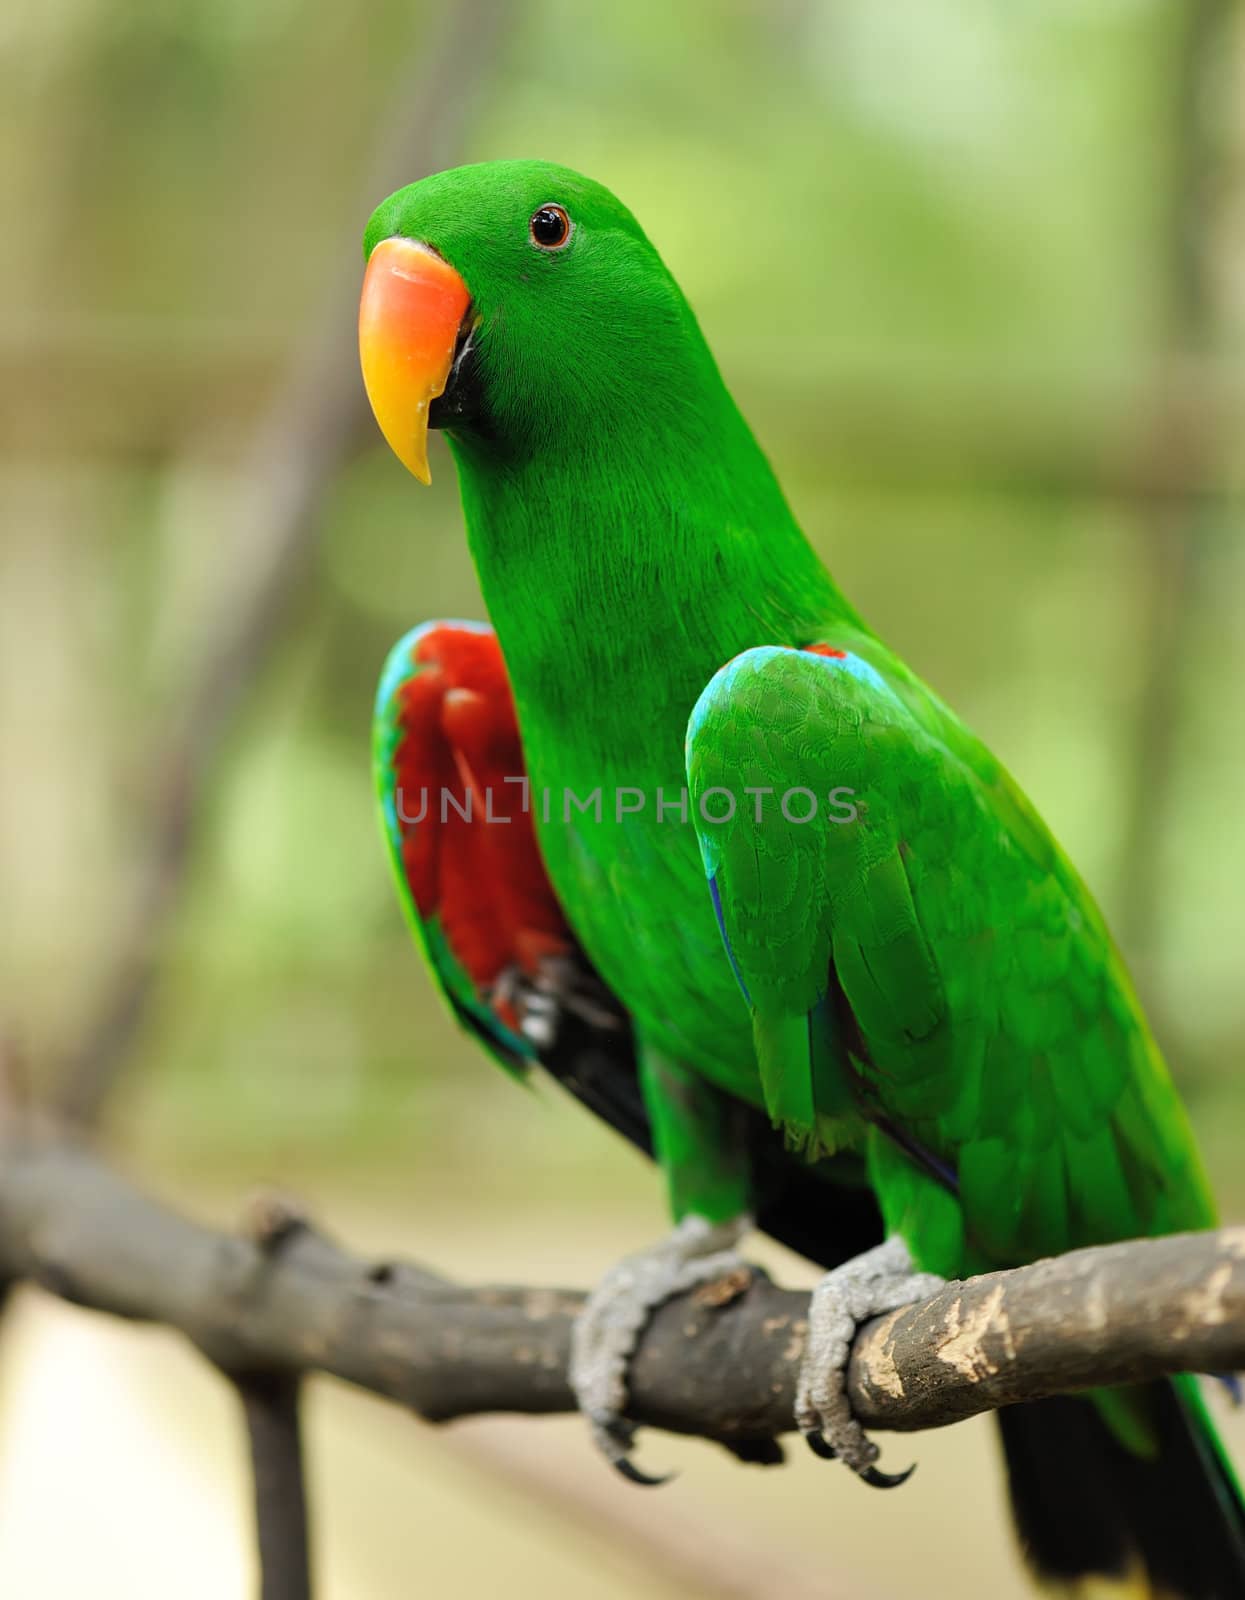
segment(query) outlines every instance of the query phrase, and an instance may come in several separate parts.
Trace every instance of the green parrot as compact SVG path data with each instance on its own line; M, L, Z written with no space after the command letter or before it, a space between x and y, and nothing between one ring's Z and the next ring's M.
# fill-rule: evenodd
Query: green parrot
M540 1062L660 1162L677 1226L670 1237L608 1273L579 1322L571 1377L599 1443L630 1475L626 1365L654 1305L720 1268L753 1219L831 1269L814 1294L796 1420L811 1445L879 1485L893 1484L846 1406L842 1373L856 1323L956 1278L1097 1242L1215 1225L1215 1211L1186 1116L1098 908L1026 798L992 754L859 618L804 537L761 450L729 394L685 298L631 213L602 186L558 165L518 160L433 174L389 197L368 222L359 336L364 379L380 427L401 461L427 482L426 430L444 428L458 471L467 535L492 624L428 623L398 644L382 676L373 742L384 829L408 917L455 1012L513 1072ZM1245 1596L1245 1502L1191 1378L1010 1408L999 1415L1018 1530L1032 1565L1049 1582L1106 1574L1189 1600Z

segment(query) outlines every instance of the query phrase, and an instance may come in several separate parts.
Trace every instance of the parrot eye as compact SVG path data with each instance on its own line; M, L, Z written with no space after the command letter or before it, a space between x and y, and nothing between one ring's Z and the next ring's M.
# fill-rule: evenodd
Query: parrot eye
M562 248L570 238L572 226L568 213L561 205L547 204L537 209L530 218L529 231L531 241L539 248L550 251Z

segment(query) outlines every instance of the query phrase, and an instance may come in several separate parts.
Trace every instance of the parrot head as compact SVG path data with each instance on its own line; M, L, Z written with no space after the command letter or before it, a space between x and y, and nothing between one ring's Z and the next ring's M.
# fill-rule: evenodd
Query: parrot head
M427 429L436 426L500 459L535 455L557 439L590 442L592 430L615 429L626 411L660 428L662 410L690 404L685 397L698 391L691 369L711 360L684 298L633 216L606 188L566 168L534 160L479 164L436 173L392 194L373 213L365 233L366 270L358 319L361 363L368 397L384 437L411 473L428 483Z

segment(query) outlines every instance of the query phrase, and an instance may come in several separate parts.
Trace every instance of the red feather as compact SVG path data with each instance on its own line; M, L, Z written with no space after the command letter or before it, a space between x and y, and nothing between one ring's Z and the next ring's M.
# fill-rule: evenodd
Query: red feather
M401 734L394 755L394 778L401 796L399 824L403 833L403 864L420 917L438 916L449 946L476 986L483 992L512 966L532 976L541 957L570 951L574 944L541 859L530 812L522 809L527 786L504 779L524 779L526 772L515 709L504 660L495 635L443 624L421 635L414 650L411 675L398 690L397 718Z

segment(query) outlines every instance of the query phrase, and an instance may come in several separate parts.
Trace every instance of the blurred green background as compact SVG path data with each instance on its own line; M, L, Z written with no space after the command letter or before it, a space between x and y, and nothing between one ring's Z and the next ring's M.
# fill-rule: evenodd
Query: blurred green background
M10 0L0 20L0 291L0 1024L42 1085L93 1052L137 923L153 931L154 982L103 1122L111 1149L180 1204L228 1222L249 1185L283 1185L360 1250L398 1249L463 1276L584 1283L662 1226L660 1187L642 1161L549 1088L525 1095L503 1082L447 1021L408 942L378 843L369 782L369 702L388 645L423 617L482 614L447 454L434 445L432 491L419 492L363 417L350 339L363 224L382 190L450 161L535 154L589 171L628 201L674 270L808 530L863 613L1006 759L1104 902L1189 1100L1227 1215L1245 1215L1242 950L1245 946L1245 570L1240 433L1245 411L1245 30L1230 0L929 0L901 7L870 0L458 6L270 0L175 6L154 0ZM325 1384L314 1392L309 1426L323 1594L389 1600L424 1584L465 1594L769 1594L800 1595L1020 1595L985 1423L886 1446L923 1467L900 1497L878 1497L803 1458L782 1474L746 1471L698 1444L651 1438L646 1459L685 1469L662 1496L633 1497L590 1461L576 1422L483 1422L436 1435L398 1413ZM123 1330L26 1296L8 1325L0 1389L0 1586L24 1595L231 1596L250 1582L243 1446L224 1388L164 1334ZM242 694L212 693L184 881L155 921L147 897L170 740L196 741L196 682L238 666ZM285 517L280 604L241 653L230 653Z

